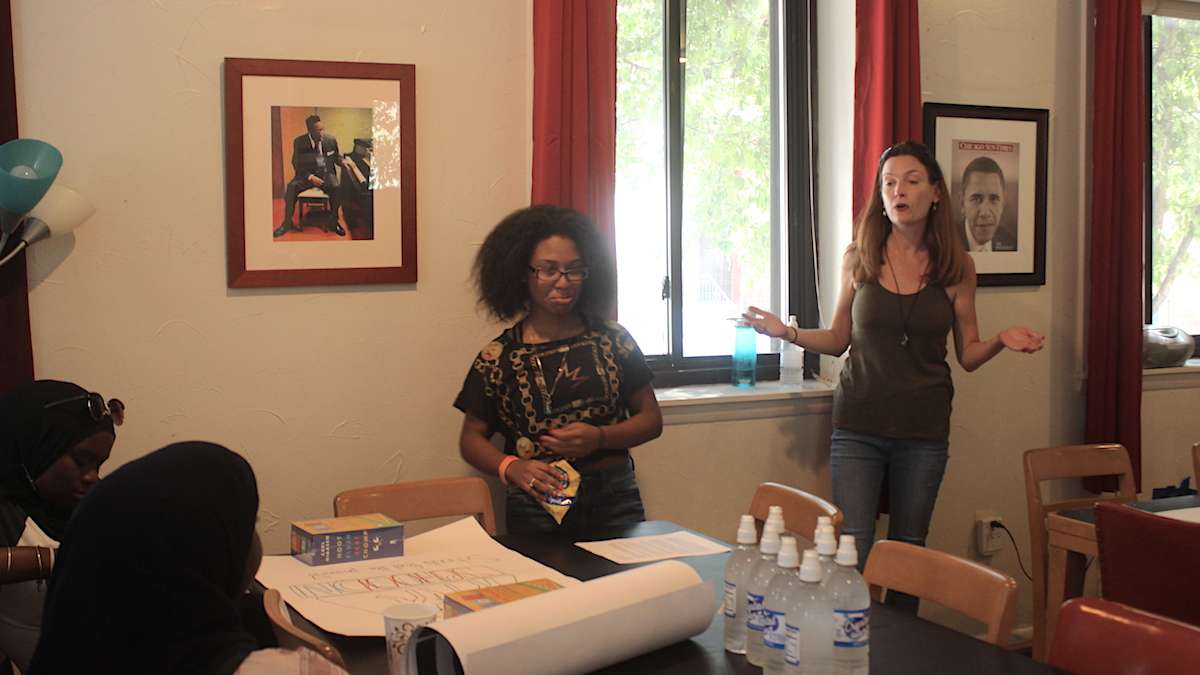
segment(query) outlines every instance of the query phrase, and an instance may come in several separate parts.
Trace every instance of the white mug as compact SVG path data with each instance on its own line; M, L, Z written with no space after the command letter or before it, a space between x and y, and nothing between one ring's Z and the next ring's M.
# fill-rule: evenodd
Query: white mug
M420 603L392 605L384 610L385 633L390 675L409 675L407 647L413 633L419 628L436 621L438 610L435 605Z

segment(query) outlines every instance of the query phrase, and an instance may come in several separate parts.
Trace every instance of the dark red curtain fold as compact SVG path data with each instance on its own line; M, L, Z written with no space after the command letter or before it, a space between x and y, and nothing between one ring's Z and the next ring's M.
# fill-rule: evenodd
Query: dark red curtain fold
M852 205L854 217L869 199L874 182L878 159L882 152L896 142L922 138L922 115L918 10L918 0L856 0L856 57L855 70Z
M1092 218L1089 269L1090 276L1086 434L1087 442L1119 442L1129 450L1137 485L1141 490L1141 430L1143 287L1143 189L1146 110L1144 96L1141 0L1097 0L1094 44ZM1099 482L1088 486L1098 490Z
M535 0L533 8L534 41L532 203L549 203L574 208L589 215L610 240L614 241L614 204L616 149L616 0Z
M918 0L856 0L856 44L852 178L852 216L856 219L859 211L868 202L873 189L879 156L887 148L899 141L922 138L922 108L920 84L920 62ZM889 513L889 490L885 479L878 507L879 513Z
M0 393L33 379L33 359L29 316L28 287L25 254L21 253L0 269ZM11 12L11 0L0 0L0 144L16 138L18 134ZM1 257L6 251L0 251Z

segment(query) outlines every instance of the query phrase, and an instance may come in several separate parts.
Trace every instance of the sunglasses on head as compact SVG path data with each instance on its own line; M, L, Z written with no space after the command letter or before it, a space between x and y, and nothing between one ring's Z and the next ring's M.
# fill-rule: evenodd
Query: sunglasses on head
M48 409L80 401L86 401L86 407L93 420L97 422L103 421L106 416L111 418L115 427L123 424L125 408L123 402L116 398L110 399L106 402L102 396L94 391L89 393L75 396L45 404L42 409Z

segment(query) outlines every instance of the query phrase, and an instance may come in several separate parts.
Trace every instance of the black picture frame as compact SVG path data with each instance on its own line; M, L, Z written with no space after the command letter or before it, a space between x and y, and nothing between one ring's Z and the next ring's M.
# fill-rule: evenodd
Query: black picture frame
M1049 110L927 102L923 109L924 142L933 152L944 172L959 239L975 260L979 286L1039 286L1045 284L1046 220ZM980 178L995 170L1001 190L980 187ZM975 213L975 227L968 226L968 207ZM972 198L965 195L964 188L967 180L972 181ZM989 200L994 204L990 207L980 207Z

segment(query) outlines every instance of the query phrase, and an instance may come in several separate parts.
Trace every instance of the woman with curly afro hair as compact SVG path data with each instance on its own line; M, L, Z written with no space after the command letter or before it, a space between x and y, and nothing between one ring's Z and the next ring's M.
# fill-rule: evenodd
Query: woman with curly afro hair
M581 534L645 520L629 449L660 436L663 420L651 383L652 375L636 342L622 326L605 319L615 300L615 267L609 249L585 215L568 208L540 204L508 214L487 236L475 259L473 271L481 305L498 321L514 323L477 353L454 405L465 413L460 439L461 457L482 472L499 476L508 487L505 500L509 533L566 532ZM579 475L578 492L572 497L564 489L572 470ZM497 432L504 437L503 453L488 440Z

